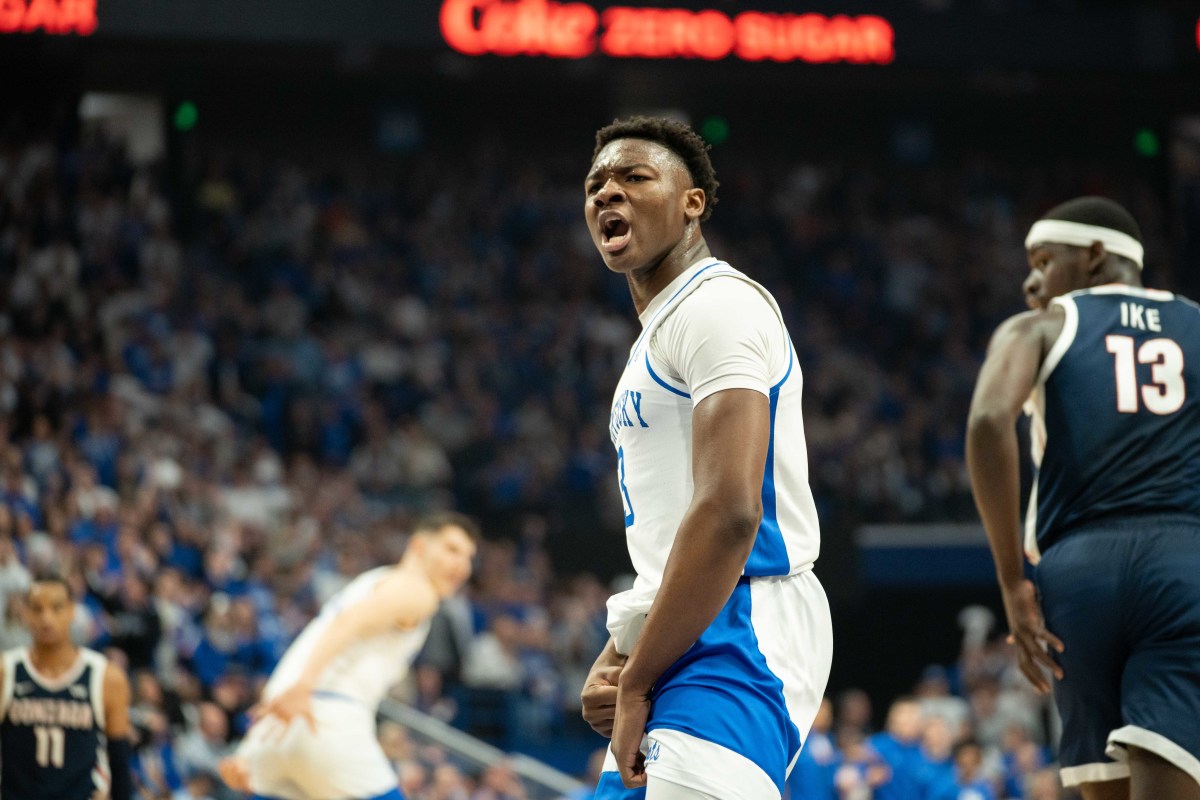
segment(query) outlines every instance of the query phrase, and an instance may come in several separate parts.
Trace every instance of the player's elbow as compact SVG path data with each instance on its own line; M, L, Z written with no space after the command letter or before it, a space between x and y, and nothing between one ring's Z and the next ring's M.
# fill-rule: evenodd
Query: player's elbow
M743 544L748 547L752 546L763 516L763 508L760 496L741 498L727 498L719 502L705 503L700 510L702 514L711 520L713 529L729 542Z
M968 417L967 430L968 439L980 437L989 437L1012 430L1016 420L1014 415L1007 409L985 404L972 408Z

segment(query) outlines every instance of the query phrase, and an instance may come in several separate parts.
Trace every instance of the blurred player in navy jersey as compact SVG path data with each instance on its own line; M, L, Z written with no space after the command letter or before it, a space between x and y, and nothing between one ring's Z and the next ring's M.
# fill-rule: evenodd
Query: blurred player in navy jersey
M1104 198L1084 197L1057 206L1033 225L1025 241L1030 271L1023 288L1031 311L1015 316L998 327L978 379L968 424L967 456L975 498L991 544L1011 634L1024 673L1041 692L1050 690L1049 671L1063 724L1060 760L1064 784L1080 787L1086 799L1195 800L1200 797L1200 306L1180 296L1142 287L1143 246L1138 226L1126 209ZM1023 406L1030 415L1035 480L1024 529L1025 552L1036 566L1036 586L1023 576L1016 420Z
M124 671L97 652L76 646L69 636L76 606L69 584L58 576L35 579L28 593L26 614L33 645L4 652L0 696L0 792L5 800L90 800L94 798L130 800L132 794L130 724L129 718L130 686Z
M625 276L643 328L616 389L610 420L629 551L637 576L633 588L608 600L608 628L612 638L590 673L582 695L585 719L613 742L597 792L599 800L645 796L650 800L777 800L822 700L833 654L829 603L812 569L820 548L819 525L809 483L801 404L802 377L784 321L770 292L710 253L700 228L716 201L717 186L706 144L687 126L663 119L633 118L601 129L584 184L586 224L607 268Z

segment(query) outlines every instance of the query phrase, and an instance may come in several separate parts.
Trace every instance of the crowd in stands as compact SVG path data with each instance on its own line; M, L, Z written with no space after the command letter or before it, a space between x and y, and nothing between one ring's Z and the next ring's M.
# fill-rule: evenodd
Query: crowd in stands
M328 597L360 571L398 557L411 522L424 512L453 507L480 518L487 536L469 592L443 609L406 696L420 710L503 737L506 724L534 736L578 732L578 688L605 639L604 602L612 588L594 574L556 571L547 542L602 535L620 549L620 503L606 427L610 397L636 329L625 285L602 269L581 222L580 159L538 158L484 141L464 155L430 151L417 158L317 168L254 153L209 153L197 182L168 186L162 165L134 165L118 144L94 131L76 140L7 135L0 149L0 647L27 644L20 611L31 575L53 570L68 576L79 602L76 639L120 659L132 675L139 789L146 800L228 798L212 773L247 726L246 710L285 647ZM986 336L1018 304L1023 227L1041 211L1084 187L1123 198L1143 224L1152 261L1165 258L1167 217L1152 191L1132 177L1078 164L1054 172L967 156L951 166L896 169L860 161L718 163L721 199L708 236L714 252L751 272L774 291L790 321L806 380L806 419L814 492L831 536L860 522L973 519L963 460L962 422ZM1058 792L1045 770L1049 740L1043 705L1027 696L999 648L980 647L981 660L955 672L957 696L921 683L916 702L893 705L886 732L873 733L854 693L820 723L799 771L807 797L1048 798ZM522 798L507 766L473 776L389 726L383 734L412 800ZM490 723L477 712L487 699L500 697L505 714ZM978 795L953 794L949 786L978 784Z
M968 631L959 660L948 667L934 664L925 668L909 694L895 699L888 708L883 730L873 731L871 699L859 689L848 689L823 705L789 782L791 797L818 800L1057 800L1062 792L1051 748L1058 733L1058 721L1049 698L1036 695L1020 672L1004 640L989 637L990 613L976 607L969 612L985 617Z

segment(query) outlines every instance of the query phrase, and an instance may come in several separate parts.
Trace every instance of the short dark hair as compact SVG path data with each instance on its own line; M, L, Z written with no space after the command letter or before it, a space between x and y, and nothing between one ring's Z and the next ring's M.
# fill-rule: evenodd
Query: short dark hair
M981 751L982 747L981 743L974 738L969 737L956 743L953 748L952 755L955 759L962 751L973 749Z
M68 579L60 573L56 572L47 572L35 575L32 579L29 590L27 593L27 598L38 584L54 584L61 585L64 589L69 600L74 601L74 591Z
M593 162L603 148L614 140L632 138L648 140L660 144L682 160L695 187L703 190L706 198L705 208L700 217L702 222L709 218L718 200L716 192L719 185L709 155L710 145L686 124L665 118L636 116L624 119L619 119L597 131L596 142L592 158Z
M478 542L481 538L480 526L471 518L463 514L452 511L443 511L427 515L419 519L413 528L412 535L429 534L435 534L448 527L458 527L465 531L472 541Z
M1044 220L1059 220L1091 225L1112 229L1128 235L1142 243L1141 229L1132 215L1122 205L1108 198L1097 196L1083 196L1065 202L1053 208L1040 218Z

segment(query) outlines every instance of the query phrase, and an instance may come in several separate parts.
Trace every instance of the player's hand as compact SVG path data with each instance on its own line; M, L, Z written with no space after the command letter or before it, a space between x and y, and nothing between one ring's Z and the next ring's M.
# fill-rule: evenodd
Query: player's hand
M596 732L605 737L612 737L618 691L618 682L623 666L618 665L595 668L588 676L581 693L582 717Z
M250 793L250 784L249 771L244 759L237 756L230 756L221 760L218 764L218 772L221 778L230 789L245 794Z
M1066 649L1059 638L1046 629L1033 583L1025 578L1012 585L1004 588L1002 592L1010 633L1007 640L1016 646L1019 668L1040 694L1050 693L1051 685L1046 676L1047 671L1061 681L1063 677L1063 670L1052 657L1047 648L1052 648L1060 654Z
M302 718L314 734L317 728L312 705L312 690L306 686L298 684L290 687L270 700L261 702L250 709L250 717L256 724L269 717L279 720L278 736L282 736L295 718Z
M618 766L620 776L625 787L632 789L646 786L645 757L641 750L650 708L651 688L620 685L617 692L616 713L613 727L611 748Z

